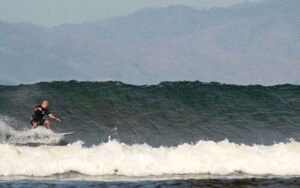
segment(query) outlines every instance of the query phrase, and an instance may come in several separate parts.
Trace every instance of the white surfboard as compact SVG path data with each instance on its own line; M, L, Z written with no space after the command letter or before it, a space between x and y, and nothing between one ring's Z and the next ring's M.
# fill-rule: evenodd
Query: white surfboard
M59 133L65 136L74 134L75 133L77 132L69 132L65 133Z

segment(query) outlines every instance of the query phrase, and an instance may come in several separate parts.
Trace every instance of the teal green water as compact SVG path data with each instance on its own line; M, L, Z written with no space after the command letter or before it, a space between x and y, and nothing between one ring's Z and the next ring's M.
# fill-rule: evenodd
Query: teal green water
M67 82L40 83L32 85L8 86L0 86L0 114L9 118L11 126L17 129L30 128L29 119L34 106L38 104L44 99L48 99L50 103L50 111L63 119L63 123L59 125L53 122L53 130L59 132L75 131L79 133L69 139L82 139L88 144L94 144L105 141L110 137L126 143L147 143L155 146L164 145L174 145L206 139L218 141L226 138L237 143L254 143L271 144L275 141L285 141L289 138L300 139L300 86L290 85L284 85L268 87L260 86L247 86L225 85L214 83L188 82L164 82L158 85L144 86L127 85L119 82L81 82L71 81Z

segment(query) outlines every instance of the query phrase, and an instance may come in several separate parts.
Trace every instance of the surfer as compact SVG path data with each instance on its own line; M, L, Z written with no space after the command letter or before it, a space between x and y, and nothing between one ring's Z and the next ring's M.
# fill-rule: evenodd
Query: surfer
M43 125L48 129L50 129L51 125L49 120L44 117L47 115L52 119L56 120L56 121L60 122L62 121L58 118L48 110L48 106L49 104L47 100L43 100L41 105L36 106L34 109L34 113L31 118L31 124L33 129L38 127L39 126L43 126Z

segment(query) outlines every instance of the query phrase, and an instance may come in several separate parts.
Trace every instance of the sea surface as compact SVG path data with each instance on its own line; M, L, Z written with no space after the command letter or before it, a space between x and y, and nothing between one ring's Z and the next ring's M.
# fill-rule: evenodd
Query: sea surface
M300 85L259 86L261 85L246 86L230 85L216 83L188 82L163 82L157 85L134 86L118 82L84 82L71 81L67 82L36 83L32 85L0 86L0 187L151 187L300 187ZM48 130L43 127L31 130L30 117L35 106L41 103L43 99L49 100L49 110L64 121L60 124L52 120L52 130ZM66 137L61 133L76 132Z

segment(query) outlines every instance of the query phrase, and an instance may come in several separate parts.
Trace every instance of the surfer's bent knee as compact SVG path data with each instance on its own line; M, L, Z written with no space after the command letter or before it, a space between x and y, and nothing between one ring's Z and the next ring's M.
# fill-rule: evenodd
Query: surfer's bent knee
M32 125L32 129L33 129L37 128L38 124L37 122L33 122L31 123Z

